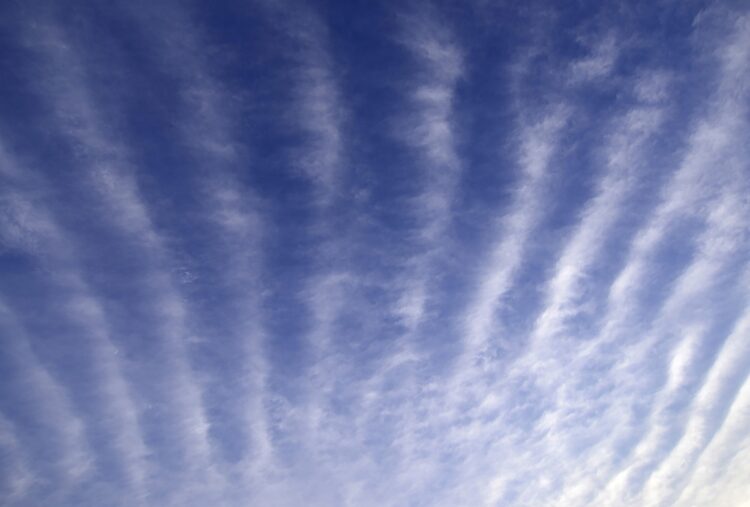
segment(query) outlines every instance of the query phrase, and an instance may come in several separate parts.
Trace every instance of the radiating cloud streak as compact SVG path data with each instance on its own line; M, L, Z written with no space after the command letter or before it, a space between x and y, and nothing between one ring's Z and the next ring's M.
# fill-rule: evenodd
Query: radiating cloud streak
M383 370L378 371L379 389L368 385L367 390L382 389L382 383L388 382L392 373L407 368L407 374L401 378L396 397L417 398L421 389L418 377L408 370L426 362L429 351L421 350L417 339L423 336L425 321L437 317L436 299L432 297L439 275L436 271L448 245L441 243L450 226L463 166L458 149L460 133L455 113L457 88L464 73L463 51L451 31L448 21L426 3L413 10L397 13L399 24L396 38L416 70L404 84L407 113L394 120L398 127L392 136L411 150L417 161L411 169L420 189L408 204L406 212L415 219L416 227L408 238L414 245L414 252L405 259L397 286L401 292L396 304L395 313L404 330L394 354L389 357ZM395 415L398 422L393 444L399 459L397 487L407 496L426 487L434 471L421 454L421 443L413 437L421 424L417 411L400 409ZM375 416L382 406L366 406L368 416Z
M39 262L55 275L53 279L68 292L65 309L71 321L79 325L86 338L86 343L91 350L96 377L101 384L100 395L104 399L103 409L107 419L112 421L111 438L126 468L127 480L134 489L134 502L139 503L142 498L149 469L145 460L148 453L140 427L138 411L127 383L117 349L111 339L103 308L81 276L79 268L74 266L79 255L65 239L66 235L53 220L40 203L29 201L21 190L6 196L16 204L7 210L15 217L15 223L23 229L14 233L23 235L23 243L33 245L31 254L39 257ZM29 178L29 171L23 172L17 170L17 164L13 164L8 157L4 157L20 183ZM83 433L82 423L74 420L72 424L75 433ZM80 466L67 466L66 473L80 474ZM38 178L31 178L37 191L45 184ZM93 454L84 459L93 462ZM51 380L39 381L43 384L49 384ZM57 389L50 386L44 390ZM29 361L33 352L29 351ZM74 438L82 439L82 435Z
M734 410L736 402L740 408L745 401L740 397L743 387L747 383L748 371L745 359L749 356L747 339L750 323L746 312L737 323L722 345L718 356L708 372L705 380L693 400L689 417L679 441L649 479L646 485L646 498L662 499L680 492L680 486L686 486L685 477L691 477L692 473L684 473L693 469L696 460L702 459L702 453L712 440L717 430L723 428L721 413ZM714 470L729 470L729 461L715 464ZM686 499L695 495L683 494ZM709 484L707 480L698 483ZM712 482L718 482L715 477Z
M2 489L4 493L4 500L9 503L14 502L25 495L33 484L33 480L23 448L17 437L12 424L4 416L0 415L0 447L2 451L4 469L10 470L10 473L3 478Z
M31 349L24 331L14 324L8 310L3 305L2 310L4 336L13 336L13 341L4 353L15 362L22 373L14 380L22 385L28 400L40 407L38 417L48 421L45 430L51 434L51 444L58 454L54 459L55 473L62 489L68 486L72 483L81 479L92 471L92 458L90 448L85 436L85 424L71 406L68 396L39 360Z
M158 265L167 262L167 251L162 239L152 224L147 207L139 195L126 148L119 143L110 139L106 128L99 118L93 101L87 94L84 69L78 62L72 48L63 38L58 27L47 25L34 28L38 43L32 48L38 51L45 66L42 77L42 89L47 93L55 112L59 130L81 155L77 161L80 165L82 174L103 206L110 209L111 223L137 244L147 258L146 262ZM192 375L185 346L187 335L187 309L168 276L159 270L146 275L156 307L154 313L158 321L158 331L164 342L169 374L163 380L173 408L176 426L185 454L187 469L207 474L211 481L215 481L215 471L211 469L211 448L207 433L209 424L203 409L200 390Z
M237 115L233 108L237 103L236 97L212 75L212 65L199 36L200 30L189 20L188 13L165 4L154 17L140 8L130 10L140 28L154 40L160 62L179 77L183 102L183 119L178 130L181 139L192 155L200 202L209 224L216 227L218 257L227 267L219 285L235 299L234 308L242 314L232 318L233 332L240 341L239 350L243 358L234 393L241 408L236 411L246 440L248 452L236 471L240 483L251 483L244 487L259 488L273 465L273 446L266 409L269 402L267 388L270 367L266 358L265 329L262 321L260 288L261 250L266 227L259 210L263 204L257 194L249 189L239 192L240 180L248 163L236 133Z
M520 160L522 166L521 177L511 210L502 218L500 226L501 238L493 250L486 273L482 274L476 299L467 313L465 334L468 349L482 351L486 345L491 333L498 323L494 319L498 304L513 286L514 279L522 264L525 247L534 231L539 225L543 212L539 203L545 196L545 182L558 142L557 138L565 124L566 117L570 114L563 106L553 111L536 125L525 128L522 136Z
M415 233L419 252L418 257L407 260L408 282L400 299L397 311L407 329L414 331L425 317L429 303L430 262L439 250L438 241L444 234L449 222L452 203L462 167L457 150L457 138L454 108L456 86L463 72L463 66L461 50L446 27L445 22L429 9L402 14L399 39L415 64L418 76L404 86L409 92L408 108L411 113L397 121L399 127L394 136L413 149L422 161L418 168L423 190L414 197L414 212L420 225Z

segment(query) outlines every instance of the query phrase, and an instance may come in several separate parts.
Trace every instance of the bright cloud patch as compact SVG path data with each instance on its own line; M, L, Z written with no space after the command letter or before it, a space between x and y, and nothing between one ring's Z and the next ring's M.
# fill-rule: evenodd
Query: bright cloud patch
M176 2L39 2L0 5L0 504L10 506L379 506L739 507L750 498L750 26L750 9L742 1L577 2Z

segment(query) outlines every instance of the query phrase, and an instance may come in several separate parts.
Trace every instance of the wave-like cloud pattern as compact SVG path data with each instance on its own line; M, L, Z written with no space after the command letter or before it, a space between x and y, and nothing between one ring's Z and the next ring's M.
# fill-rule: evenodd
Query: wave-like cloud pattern
M255 0L248 2L7 2L0 7L0 335L0 504L11 506L532 506L736 507L750 499L750 167L750 9L734 0L633 2L308 2Z

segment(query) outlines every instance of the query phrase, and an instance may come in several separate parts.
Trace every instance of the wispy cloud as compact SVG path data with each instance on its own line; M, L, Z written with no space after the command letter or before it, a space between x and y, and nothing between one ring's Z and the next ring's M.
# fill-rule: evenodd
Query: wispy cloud
M408 114L395 121L399 127L393 135L414 150L419 162L416 167L423 190L414 197L414 212L420 225L416 233L420 258L409 260L407 280L397 310L407 328L413 331L425 316L429 302L429 264L438 249L437 242L444 235L449 223L452 204L462 168L458 152L458 136L454 112L456 88L463 72L462 52L442 19L432 9L403 13L400 18L401 24L398 39L407 50L417 69L416 75L406 84Z
M10 186L3 198L11 205L6 208L6 223L13 222L9 234L22 241L11 246L25 249L38 260L50 272L55 274L52 278L66 293L65 310L71 321L79 325L86 338L85 344L90 348L96 377L101 384L100 392L107 420L119 421L109 429L113 443L126 467L127 481L133 488L134 501L139 502L145 492L145 482L150 470L146 461L148 452L140 427L138 410L124 374L116 346L112 340L104 309L81 275L81 267L76 265L79 255L43 204L29 199L23 190ZM57 410L67 410L63 392L38 365L37 384L55 398L64 397L57 401L51 400L45 403L59 406ZM66 464L66 473L73 473L77 480L96 458L92 453L79 450L80 458L69 458L82 463L76 465ZM35 190L40 192L45 184L39 177L34 178L27 167L22 172L6 155L5 160L18 176L17 187L25 180L33 181ZM76 446L83 446L83 426L77 415L69 414L73 421L69 422L71 435L67 439L81 440ZM22 354L32 363L34 355L29 344L28 350ZM61 413L55 419L63 418ZM25 367L33 371L35 367ZM9 228L3 227L5 233Z
M221 382L221 372L207 372L222 389L231 389L238 400L236 414L249 450L238 467L230 467L230 472L240 477L235 484L245 484L244 488L259 488L273 470L275 460L267 407L270 402L267 386L270 369L267 359L266 331L263 323L260 272L262 265L262 247L267 228L260 211L266 206L262 199L250 189L239 192L241 178L249 166L253 164L252 154L242 147L237 133L243 102L239 95L217 79L201 31L189 17L189 12L164 4L154 16L145 9L130 9L137 25L154 42L159 62L179 78L182 120L178 129L179 138L190 151L193 172L201 207L210 226L215 227L216 256L226 266L219 284L234 300L234 307L239 314L231 318L232 333L239 341L238 349L242 359L236 387ZM214 336L203 336L201 340L214 340ZM226 468L226 462L216 466Z
M10 473L4 478L2 488L6 501L14 502L25 495L33 484L34 480L22 445L18 440L16 433L10 421L0 414L0 446L3 450L4 459L8 462L4 465L9 469Z
M451 31L450 24L431 6L424 4L417 9L398 12L399 30L395 38L413 64L414 72L403 84L405 113L394 120L393 138L408 148L415 161L410 169L412 178L419 182L419 191L410 199L405 212L414 218L416 226L407 240L414 245L413 253L407 256L401 266L394 311L404 331L394 350L364 390L368 394L364 415L374 418L393 395L398 404L403 398L416 399L422 389L413 370L419 364L427 365L429 352L420 348L419 337L423 336L425 322L436 316L436 299L432 295L436 287L440 260L446 253L446 245L442 242L450 226L463 166L459 152L460 132L455 114L457 87L465 72L463 50ZM398 497L405 498L426 487L435 471L420 455L422 444L416 437L420 423L418 411L406 410L401 405L393 414L397 422L393 444L399 460L398 486L403 492ZM396 393L383 394L383 389L394 377L400 380Z
M14 361L21 372L16 379L24 389L24 395L36 405L41 407L39 416L47 421L45 430L52 434L51 443L58 454L54 462L57 477L62 478L60 486L65 489L91 472L93 459L88 441L85 435L85 424L73 408L66 392L41 363L31 348L28 337L18 324L14 324L13 318L8 309L2 306L4 333L13 337L6 350L6 355Z
M78 155L76 162L83 177L103 209L107 209L111 226L115 227L142 252L146 266L145 277L154 306L153 313L157 320L157 333L164 342L166 367L160 380L166 391L174 424L188 469L206 474L215 485L216 471L211 469L212 451L208 435L209 425L203 406L200 387L193 376L185 343L190 335L187 322L188 308L163 267L169 263L169 252L150 217L148 206L140 195L134 176L134 166L127 148L106 125L97 111L95 102L88 92L86 73L73 46L66 41L59 27L45 23L36 26L25 36L36 39L31 45L40 60L40 88L55 111L56 127L66 138ZM70 303L88 322L103 320L103 313L92 296L70 299ZM122 451L127 454L141 454L134 442L124 442ZM101 358L104 372L115 359L110 349ZM135 418L134 409L123 410L121 405L114 413L131 420ZM110 386L112 391L122 392L126 387L119 382ZM77 277L66 281L77 285Z
M731 411L737 413L748 403L742 397L748 374L746 359L749 353L746 338L750 321L746 312L735 325L732 331L724 342L703 383L693 399L683 433L679 441L651 476L646 484L646 498L652 500L672 500L676 494L686 499L695 498L695 493L689 493L696 488L687 481L694 475L689 471L696 470L696 460L704 460L703 455L718 429L726 432L731 430L722 430L726 421L730 428L734 421L722 419L722 415ZM729 459L711 465L713 477L695 481L695 484L709 485L722 482L715 476L730 469ZM729 447L734 447L733 442Z
M540 203L548 192L549 183L545 184L559 142L558 138L570 113L562 106L552 111L536 124L523 129L520 155L521 177L511 210L504 215L499 224L500 238L493 250L490 261L481 276L475 301L467 312L465 336L468 342L467 349L482 352L497 324L495 317L498 305L512 287L522 263L525 248L544 213Z

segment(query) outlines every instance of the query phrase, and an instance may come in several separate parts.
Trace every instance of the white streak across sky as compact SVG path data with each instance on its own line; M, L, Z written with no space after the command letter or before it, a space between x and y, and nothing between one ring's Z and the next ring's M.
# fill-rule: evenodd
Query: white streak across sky
M741 0L526 2L501 1L172 1L4 1L0 6L0 500L1 506L452 507L741 507L750 505L750 75L750 6Z

